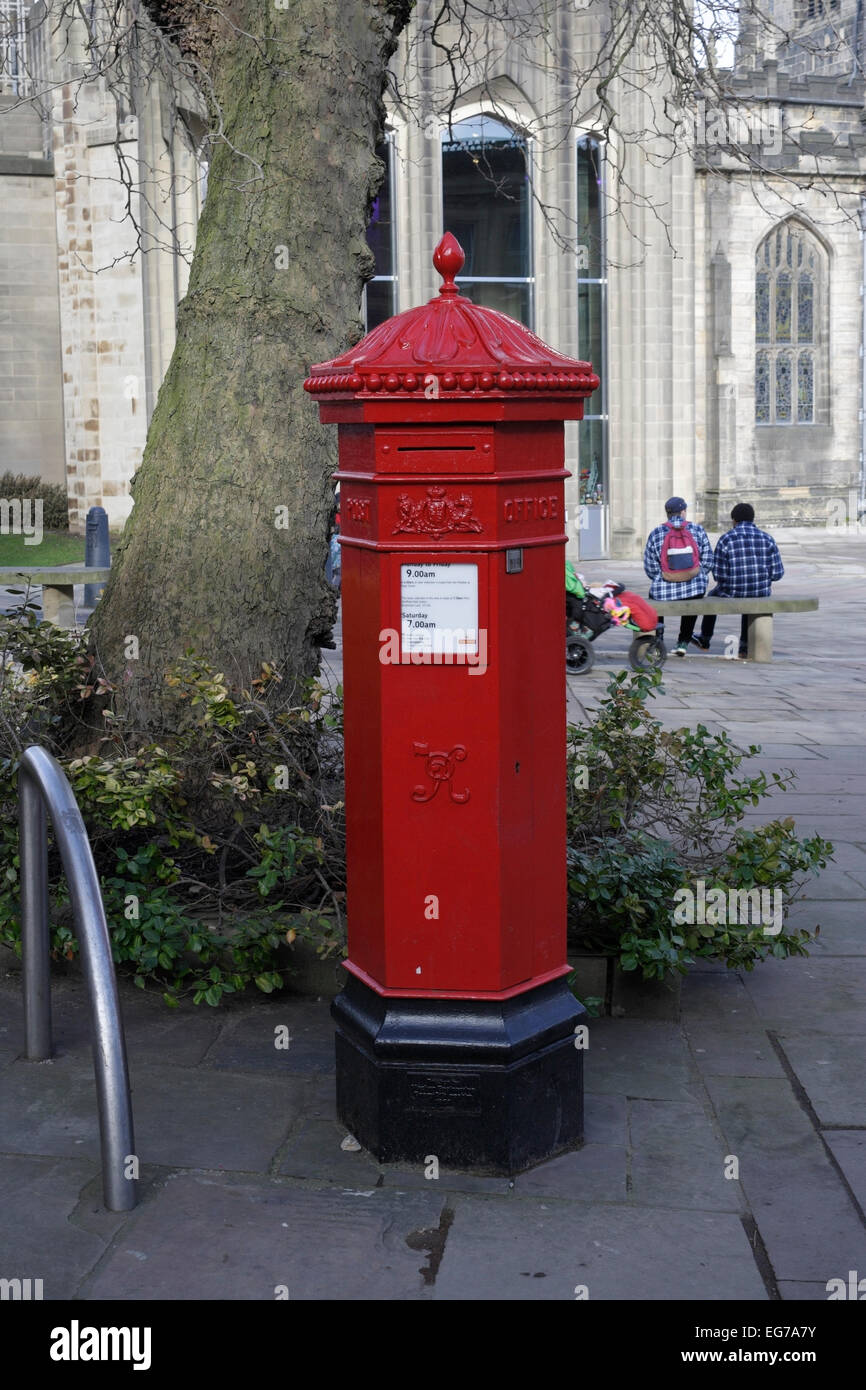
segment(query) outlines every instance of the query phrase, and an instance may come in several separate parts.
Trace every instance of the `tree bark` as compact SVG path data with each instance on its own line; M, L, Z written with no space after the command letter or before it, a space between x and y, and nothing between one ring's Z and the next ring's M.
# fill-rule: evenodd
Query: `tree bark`
M382 172L373 152L385 121L382 95L388 62L412 7L406 0L355 0L330 7L319 0L290 0L285 10L259 0L237 0L211 22L209 66L224 136L214 147L187 295L179 307L176 347L158 398L141 467L133 482L134 507L114 559L110 582L92 620L92 647L107 676L122 688L128 710L144 723L159 715L162 673L189 648L247 690L264 660L282 667L285 691L318 669L318 645L333 624L336 603L324 577L336 451L335 430L319 425L317 408L301 387L310 364L334 356L359 336L359 296L373 264L365 239L366 218Z

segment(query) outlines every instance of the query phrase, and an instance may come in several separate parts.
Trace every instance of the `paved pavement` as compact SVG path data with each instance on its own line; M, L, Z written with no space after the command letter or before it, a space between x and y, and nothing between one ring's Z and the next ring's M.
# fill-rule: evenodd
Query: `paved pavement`
M8 956L0 977L0 1207L3 1214L2 1277L43 1278L45 1299L572 1300L583 1285L591 1300L827 1300L827 1281L866 1275L866 716L866 537L827 537L813 533L779 536L788 573L779 593L819 595L820 612L778 618L775 663L759 667L701 653L668 663L657 713L671 726L700 721L764 748L754 766L792 766L800 776L796 791L773 798L772 813L793 814L802 831L819 830L837 843L836 859L795 909L796 921L821 927L819 942L806 960L770 961L749 975L702 967L686 978L680 1024L619 1018L593 1021L586 1061L586 1145L514 1180L387 1165L341 1147L344 1132L335 1120L331 1022L327 1003L284 996L226 1008L165 1010L159 999L123 987L141 1180L140 1205L130 1214L102 1210L96 1109L83 985L76 975L58 978L55 991L57 1056L41 1065L23 1061L19 977ZM569 681L571 718L594 706L624 654L626 639L611 633L600 640L595 671ZM591 578L639 581L636 565L586 565ZM289 1026L289 1049L275 1048L275 1028Z

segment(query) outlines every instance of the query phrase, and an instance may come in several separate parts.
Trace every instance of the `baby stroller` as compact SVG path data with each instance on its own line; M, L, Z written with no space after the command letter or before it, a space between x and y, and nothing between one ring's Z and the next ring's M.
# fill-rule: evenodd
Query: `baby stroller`
M594 652L591 645L598 636L614 626L622 627L635 634L628 655L632 670L643 671L654 669L664 664L667 653L663 640L656 632L657 614L647 600L627 590L621 584L607 583L599 590L593 591L587 588L582 576L577 575L570 562L566 560L566 667L570 674L584 675L590 671L594 662Z

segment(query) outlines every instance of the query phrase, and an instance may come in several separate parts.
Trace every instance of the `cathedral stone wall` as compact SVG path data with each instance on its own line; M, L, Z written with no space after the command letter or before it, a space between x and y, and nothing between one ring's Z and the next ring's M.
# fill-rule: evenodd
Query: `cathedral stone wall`
M605 376L609 429L610 548L614 555L641 555L647 532L662 517L664 501L675 491L695 497L694 180L692 161L672 140L658 89L641 88L640 73L629 70L613 86L609 96L629 136L615 152L604 178L608 282L607 361L593 363ZM578 336L576 245L576 140L594 129L591 105L583 95L584 125L574 122L580 105L566 75L569 65L591 67L601 41L601 9L564 5L552 16L552 35L509 45L494 29L476 48L481 55L475 72L467 74L452 119L483 111L509 121L529 134L534 202L532 227L536 332L562 352L579 358L588 355ZM442 232L441 134L451 98L445 69L411 71L405 109L395 104L390 113L394 131L399 309L430 299L438 287L429 254ZM565 487L569 526L568 555L580 559L577 426L566 426L566 465L574 474Z
M41 476L47 483L65 482L65 451L62 405L56 235L55 231L53 167L44 157L42 122L38 111L29 103L22 104L10 95L0 97L0 364L0 472Z
M766 143L760 176L725 148L705 149L697 175L697 222L703 249L699 292L697 296L699 434L697 466L701 482L701 506L710 525L727 525L731 504L750 500L767 525L819 524L839 514L839 504L857 492L861 465L861 371L863 244L860 229L861 189L866 168L866 129L863 122L863 82L841 82L826 74L798 82L769 59L737 80L737 94ZM811 420L799 421L796 379L790 421L761 420L757 406L756 354L764 346L756 339L756 255L774 229L803 231L816 251L817 274L814 309L814 407ZM801 347L795 332L790 354L795 364ZM795 286L799 266L791 266Z
M606 351L593 365L604 376L608 453L608 554L634 558L672 493L686 496L692 516L723 527L734 500L751 500L766 524L822 523L830 506L857 490L860 465L862 239L859 228L860 190L866 187L864 84L832 46L817 44L800 0L775 0L773 27L744 27L731 89L763 143L754 165L732 158L715 113L701 109L697 155L669 120L658 71L638 50L608 90L621 134L608 144L604 180L607 281ZM177 301L184 294L201 197L199 166L157 79L137 97L135 116L122 116L100 80L81 80L85 54L76 22L52 36L49 122L44 129L32 107L0 113L0 365L0 467L68 480L71 525L81 529L89 506L103 504L118 527L131 509L130 480L141 459L149 419L173 348ZM598 132L590 93L576 94L573 72L591 66L601 45L605 6L526 4L527 31L518 44L492 24L464 52L456 103L446 67L431 52L407 54L422 21L439 10L432 0L420 0L394 63L398 96L390 95L398 311L430 299L439 285L429 257L443 230L441 136L451 120L486 113L524 134L529 148L534 325L541 338L575 358L593 355L578 334L577 139ZM756 422L755 255L768 232L792 218L816 240L826 272L818 294L814 420L789 424ZM566 428L570 556L581 559L577 427ZM133 179L148 195L132 194L138 231L122 221L126 194L117 181L118 143ZM831 7L834 33L850 24L857 0ZM541 14L548 30L532 29Z

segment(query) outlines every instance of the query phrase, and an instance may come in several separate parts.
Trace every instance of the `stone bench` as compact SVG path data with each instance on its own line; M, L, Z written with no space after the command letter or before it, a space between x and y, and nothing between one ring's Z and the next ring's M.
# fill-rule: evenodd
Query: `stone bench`
M25 587L28 583L42 586L42 606L44 619L62 627L69 628L75 625L74 585L106 583L110 574L110 567L87 567L82 563L56 567L22 567L0 566L0 588Z
M778 613L804 612L818 610L818 598L732 598L703 596L686 600L650 600L662 619L672 616L735 615L747 615L748 659L758 662L770 662L772 658L772 632L773 616Z

